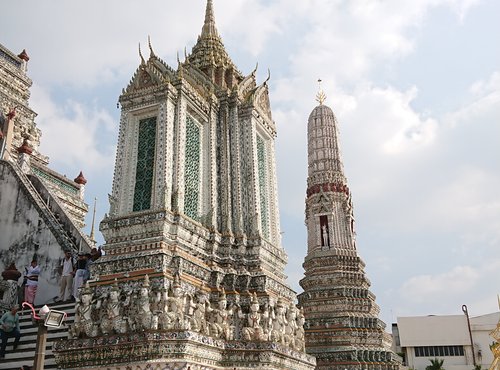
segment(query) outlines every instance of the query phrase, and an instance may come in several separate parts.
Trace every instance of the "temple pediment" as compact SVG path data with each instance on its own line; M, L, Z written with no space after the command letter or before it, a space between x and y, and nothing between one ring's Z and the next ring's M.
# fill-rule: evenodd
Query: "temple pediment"
M138 67L124 93L128 93L137 92L143 89L159 86L170 82L174 75L174 71L161 60L152 54L147 63L143 59L141 65Z

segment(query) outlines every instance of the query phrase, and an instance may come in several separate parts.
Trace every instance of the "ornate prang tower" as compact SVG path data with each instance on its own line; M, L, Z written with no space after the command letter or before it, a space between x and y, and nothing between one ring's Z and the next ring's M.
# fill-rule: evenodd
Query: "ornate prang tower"
M326 95L320 90L317 98L319 105L312 110L308 122L308 174L305 217L308 235L308 252L304 262L305 276L299 283L305 291L299 295L299 305L303 307L306 320L306 352L316 357L318 370L332 370L397 369L400 365L399 357L390 350L391 336L384 331L385 325L378 317L379 308L375 302L375 296L369 291L370 283L364 272L365 265L356 251L352 198L344 172L339 143L338 123L331 109L323 103Z
M296 293L287 285L284 270L287 259L280 237L274 142L276 127L271 115L267 81L257 85L254 71L246 76L239 72L227 53L215 25L212 1L208 0L202 31L190 54L173 69L157 56L149 42L149 57L146 61L139 48L140 65L120 97L121 115L110 208L100 227L106 241L106 254L92 266L91 277L94 281L82 291L71 339L59 345L55 351L58 364L62 368L165 369L280 369L313 370L315 359L305 353L303 314L295 305Z

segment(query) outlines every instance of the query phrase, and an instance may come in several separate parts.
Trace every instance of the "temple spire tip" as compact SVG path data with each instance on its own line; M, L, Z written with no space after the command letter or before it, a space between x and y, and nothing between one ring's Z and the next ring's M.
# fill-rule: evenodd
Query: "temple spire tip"
M316 101L318 101L320 105L324 105L323 104L326 99L326 95L322 89L321 84L322 80L320 79L318 79L318 88L319 86L318 92L316 95Z
M202 30L201 37L218 36L218 34L215 23L215 18L213 8L213 1L211 0L207 0L206 10L205 15L205 19L204 24Z

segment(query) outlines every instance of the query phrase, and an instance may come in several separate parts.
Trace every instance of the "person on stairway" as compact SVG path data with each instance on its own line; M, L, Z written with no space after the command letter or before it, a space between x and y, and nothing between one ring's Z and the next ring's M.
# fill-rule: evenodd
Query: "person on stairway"
M34 303L36 293L38 285L38 278L41 272L36 259L33 259L30 266L27 269L26 278L27 278L26 282L25 293L25 301L33 305Z
M61 260L60 267L61 276L60 281L60 291L58 301L68 301L73 300L73 278L75 274L75 264L70 250L65 250L65 257Z
M81 252L78 254L78 258L76 262L76 269L75 276L73 282L73 295L77 300L79 297L79 289L83 286L85 282L88 278L88 267L87 267L90 254Z
M7 311L0 319L0 333L1 341L0 354L0 358L4 358L8 340L9 338L13 337L15 338L13 346L14 351L17 347L21 336L19 322L19 316L17 312L19 308L17 304L12 306L10 311Z

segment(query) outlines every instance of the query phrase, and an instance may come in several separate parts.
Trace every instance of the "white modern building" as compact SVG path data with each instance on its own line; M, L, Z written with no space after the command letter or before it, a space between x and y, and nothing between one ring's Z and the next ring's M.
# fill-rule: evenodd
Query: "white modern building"
M492 363L494 358L490 346L494 340L489 334L496 328L500 318L499 312L474 317L470 317L470 332L466 315L398 317L397 324L393 324L394 351L404 354L405 363L410 369L423 370L430 364L430 360L435 358L444 360L443 366L445 370L473 370L475 365L480 365L484 369L488 369Z

